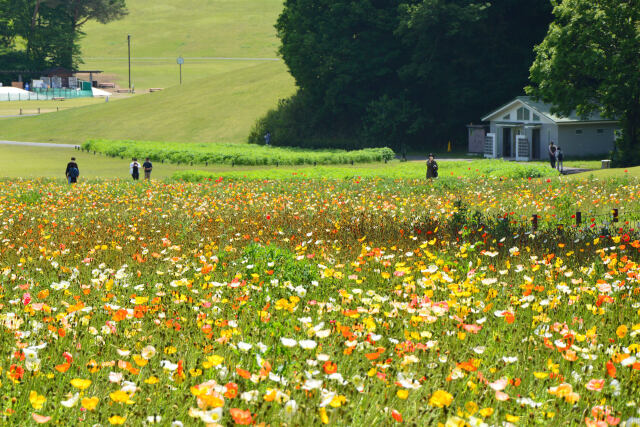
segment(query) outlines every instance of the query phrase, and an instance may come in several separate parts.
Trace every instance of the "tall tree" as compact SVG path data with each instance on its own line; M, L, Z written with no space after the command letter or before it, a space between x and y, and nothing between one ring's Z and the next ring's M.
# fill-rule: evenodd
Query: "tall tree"
M48 66L62 66L72 69L81 61L79 43L83 25L90 20L107 23L125 16L127 12L125 0L0 0L0 52L10 50L10 57L20 56L26 58L22 63L24 67L41 68ZM18 49L13 42L17 37L24 42L18 44Z
M319 115L331 115L333 124L337 121L353 124L352 119L358 121L371 98L390 90L397 80L395 70L402 56L402 49L393 33L398 24L397 0L287 0L276 26L278 34L282 41L280 52L297 84L318 109Z
M15 38L15 31L13 27L14 16L10 6L9 0L0 0L0 54L8 52L13 46Z
M36 0L34 16L38 14L37 9L38 3L45 3L57 16L62 25L67 27L66 34L73 34L73 37L63 38L66 42L59 53L58 63L63 66L71 68L75 65L76 59L79 54L78 40L83 36L82 28L88 21L93 20L105 24L123 18L128 12L126 7L125 0Z
M618 139L614 160L619 165L640 164L640 2L636 0L565 0L556 4L553 12L555 17L544 40L536 49L537 56L531 68L531 86L527 88L528 93L554 105L554 112L567 116L575 109L580 116L587 116L596 111L605 117L622 119L623 137Z
M421 114L414 117L414 127L421 131L418 135L422 138L427 137L432 144L452 136L450 132L456 126L464 129L466 116L470 106L477 106L483 87L478 87L477 75L483 71L482 40L483 29L487 16L488 5L483 1L455 0L424 0L414 5L405 5L402 11L402 22L397 32L411 53L400 71L405 87L411 88L409 95L412 101L421 107Z
M491 3L486 0L287 0L276 27L282 43L280 52L299 88L298 94L259 122L250 138L254 143L262 140L261 133L270 128L274 144L297 145L303 144L345 146L345 140L356 140L355 145L388 145L400 150L407 145L426 149L445 144L448 138L466 135L465 124L478 119L496 105L519 94L527 83L528 68L534 58L533 47L542 40L551 18L551 4L545 1L507 0Z

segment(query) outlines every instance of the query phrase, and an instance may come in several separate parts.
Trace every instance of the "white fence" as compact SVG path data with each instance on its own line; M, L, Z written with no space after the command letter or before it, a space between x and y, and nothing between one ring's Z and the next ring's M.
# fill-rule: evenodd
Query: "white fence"
M484 158L498 158L497 141L496 134L492 133L488 133L485 138L484 151Z
M43 100L49 100L53 98L53 95L42 94L31 92L26 93L0 93L0 102L20 101Z
M529 161L531 156L529 142L525 135L516 135L516 161Z

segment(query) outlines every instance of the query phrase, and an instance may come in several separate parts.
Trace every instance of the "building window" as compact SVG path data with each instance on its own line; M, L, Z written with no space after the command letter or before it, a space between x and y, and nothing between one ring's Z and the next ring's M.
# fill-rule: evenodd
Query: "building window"
M578 129L575 131L576 135L581 135L583 134L583 130L582 129Z
M510 113L506 115L503 118L503 120L511 120L511 115Z
M534 114L533 115L533 121L538 122L540 121L540 117L538 115Z
M597 133L600 134L604 134L604 129L597 129Z
M527 109L523 107L522 107L517 110L517 120L522 121L522 120L527 121L531 120L530 119L530 111Z

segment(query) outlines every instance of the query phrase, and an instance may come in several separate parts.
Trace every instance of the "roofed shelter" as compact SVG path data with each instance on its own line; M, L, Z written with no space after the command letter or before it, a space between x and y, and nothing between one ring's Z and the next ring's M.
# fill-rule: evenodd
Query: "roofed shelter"
M485 140L485 157L496 158L500 157L526 161L548 158L548 146L551 141L561 147L566 157L579 157L605 155L614 149L616 132L619 128L619 121L603 118L597 112L586 118L581 118L574 112L568 117L561 117L551 113L551 104L536 101L527 96L520 96L484 117L481 121L490 122L490 131Z

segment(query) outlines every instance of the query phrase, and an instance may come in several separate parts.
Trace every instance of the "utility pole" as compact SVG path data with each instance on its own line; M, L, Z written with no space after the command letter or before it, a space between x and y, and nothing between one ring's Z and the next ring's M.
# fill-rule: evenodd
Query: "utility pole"
M128 61L129 81L129 93L131 93L131 87L132 89L131 80L131 36L129 33L127 37L128 43Z

